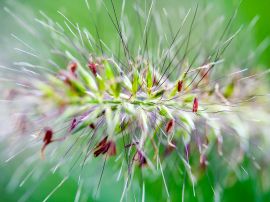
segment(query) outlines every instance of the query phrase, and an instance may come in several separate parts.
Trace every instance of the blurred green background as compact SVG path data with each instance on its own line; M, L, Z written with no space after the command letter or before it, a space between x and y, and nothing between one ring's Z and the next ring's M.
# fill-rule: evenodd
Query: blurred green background
M11 16L4 11L4 7L8 7L11 11L18 11L22 18L29 20L29 27L32 24L33 16L37 14L40 9L53 19L61 21L62 17L56 11L61 10L71 19L80 23L80 25L92 28L89 24L89 17L86 11L84 0L23 0L17 1L0 0L0 46L1 50L0 57L1 64L9 64L13 56L11 47L12 45L10 33L18 33L23 38L29 37L25 31L18 27ZM252 31L253 40L249 48L253 48L260 45L260 43L270 36L270 5L269 0L261 0L257 1L251 0L244 0L241 6L235 23L239 26L243 24L248 24L256 15L260 19ZM235 202L233 201L257 202L270 201L270 194L269 190L262 192L257 181L256 175L251 175L246 179L236 183L232 186L226 189L221 199L222 202ZM24 193L30 191L35 184L29 183L12 192L7 190L7 186L14 173L15 168L20 164L16 162L5 164L3 159L6 159L1 155L0 176L0 202L14 201L18 201ZM35 189L27 201L42 201L46 195L53 189L55 185L61 181L61 176L56 174L45 179L36 191ZM74 201L77 189L75 180L70 179L65 183L63 187L52 196L48 201ZM102 195L97 201L113 201L118 198L122 188L122 184L115 184L115 182L106 182L102 184ZM206 4L209 2L217 4L221 10L229 16L235 9L239 1L227 0L204 0L203 3ZM262 68L266 68L270 66L270 48L267 48L259 58L259 64ZM158 192L162 191L162 181L155 181L155 183L151 182L147 182L147 191L153 193ZM209 195L209 202L214 200L206 177L199 186L206 187L204 195ZM107 25L103 24L100 29L101 35L109 40L111 36L109 32L111 28ZM179 0L163 0L164 4L168 6L174 6L175 1L179 6ZM175 195L179 195L181 191L177 186L171 187L171 191L175 189ZM160 201L153 194L153 198L145 201ZM104 178L112 174L110 170L107 170ZM40 47L40 43L34 43L33 47ZM94 199L89 198L85 198L86 201L94 201ZM191 198L189 201L197 200ZM194 5L194 2L189 3Z

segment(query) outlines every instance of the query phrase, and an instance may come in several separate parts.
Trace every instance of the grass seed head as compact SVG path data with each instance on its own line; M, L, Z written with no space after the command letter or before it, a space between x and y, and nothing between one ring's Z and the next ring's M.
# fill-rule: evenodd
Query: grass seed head
M59 62L50 63L49 67L36 77L28 77L29 72L23 77L16 79L16 84L20 83L20 92L15 95L10 91L9 99L24 99L23 111L31 110L31 119L36 120L37 130L44 129L41 152L43 157L45 149L50 143L58 141L56 149L62 156L53 155L49 150L47 159L54 158L57 163L57 168L63 165L77 165L82 173L84 167L92 163L92 156L96 157L105 156L105 162L112 160L111 156L116 156L114 166L120 169L119 179L126 180L126 186L135 178L134 183L138 182L135 173L138 168L140 172L157 171L146 174L146 178L155 175L161 178L167 191L166 177L169 172L185 181L186 173L194 187L201 176L198 171L206 172L216 166L212 156L216 156L221 161L230 161L226 168L231 172L231 167L240 165L242 154L248 153L248 147L251 136L258 137L252 128L257 126L249 112L256 110L259 119L269 116L269 111L261 100L262 96L257 96L256 92L264 92L260 73L247 76L243 70L234 72L233 67L228 71L223 70L229 66L230 54L224 55L239 32L231 33L231 22L220 27L209 25L208 33L199 34L203 18L198 5L181 16L181 21L167 29L159 8L152 2L147 10L139 7L139 1L134 11L138 16L139 21L137 29L125 14L125 10L119 12L111 0L111 12L106 3L102 5L109 16L109 20L115 29L117 37L112 38L112 44L104 42L100 36L99 24L93 33L76 25L61 14L65 21L65 29L42 13L43 19L37 20L48 32L55 43L55 48L50 51L56 54L51 58ZM30 132L29 127L23 127L24 133ZM268 126L263 125L258 131L264 131ZM52 70L51 63L58 67ZM239 153L239 159L233 160ZM228 55L228 60L221 60ZM234 49L228 53L236 53ZM250 81L255 85L247 85ZM129 190L125 187L124 194ZM234 79L231 75L238 75ZM74 164L78 160L83 162Z

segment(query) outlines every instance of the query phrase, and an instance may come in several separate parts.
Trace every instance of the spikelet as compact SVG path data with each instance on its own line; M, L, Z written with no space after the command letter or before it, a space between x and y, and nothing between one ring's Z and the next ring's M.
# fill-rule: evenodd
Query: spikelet
M26 62L14 62L18 69L1 66L2 70L11 70L7 75L14 81L12 86L3 86L9 90L6 99L10 102L8 106L12 114L20 114L12 136L14 148L7 148L9 154L16 153L7 160L12 160L17 154L14 150L26 149L34 155L26 154L26 165L33 168L29 173L29 177L48 165L53 166L52 173L62 169L64 178L45 199L45 202L70 177L78 179L78 191L84 186L90 186L91 191L83 189L87 196L99 189L106 165L110 165L111 169L123 186L121 197L116 199L121 201L133 198L132 187L137 194L145 191L145 181L159 180L163 181L159 196L161 201L180 201L169 187L177 184L182 192L182 198L190 198L190 194L184 195L186 185L196 195L196 190L201 193L204 189L199 183L206 177L208 172L221 178L219 182L213 185L216 192L230 184L230 178L236 178L236 170L243 169L242 162L250 156L257 169L262 169L259 161L264 162L264 154L258 155L258 161L252 154L258 139L263 139L263 135L269 128L269 96L263 78L270 71L254 73L245 69L235 69L234 64L243 64L242 59L233 57L238 50L234 48L240 29L233 32L232 27L236 12L227 20L211 18L211 13L196 4L176 17L154 1L141 5L140 0L133 5L127 2L119 5L112 0L103 2L95 8L97 13L91 11L96 6L85 2L91 16L102 13L107 16L106 23L112 24L110 42L103 41L102 22L92 22L95 28L90 31L71 21L59 10L63 23L55 22L41 11L41 17L36 20L48 35L52 56L48 59L31 48L31 40L27 43L15 36L27 50L16 49L23 53L35 58L36 63ZM201 33L205 14L214 22L207 26L206 33ZM101 171L101 177L91 179L88 169ZM139 22L135 22L127 14L132 7ZM110 189L114 188L113 176L105 178L110 182ZM10 135L3 140L9 142ZM152 196L158 193L145 193ZM19 76L11 71L20 72ZM137 171L143 174L139 178ZM39 151L44 160L40 159ZM43 68L44 60L47 65Z

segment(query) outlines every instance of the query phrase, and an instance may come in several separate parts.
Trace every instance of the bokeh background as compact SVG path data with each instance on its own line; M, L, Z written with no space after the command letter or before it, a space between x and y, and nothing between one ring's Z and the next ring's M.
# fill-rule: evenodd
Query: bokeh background
M82 26L92 29L89 20L89 16L85 10L85 5L84 0L22 0L18 1L0 0L0 63L8 65L14 60L14 51L12 47L15 43L10 34L15 33L19 36L29 41L30 37L27 32L16 24L11 16L6 10L9 9L27 22L29 22L28 26L31 27L34 23L33 19L38 13L40 9L53 19L61 21L62 17L56 12L59 10L66 14L67 17L77 22ZM235 22L235 26L248 24L254 17L258 16L259 20L250 34L253 37L247 36L250 49L257 47L264 41L270 38L270 4L269 0L261 0L257 1L251 0L244 0L241 5ZM270 201L270 190L262 190L259 184L255 173L244 180L235 183L231 186L225 189L223 196L221 201L228 202L238 201L253 202L264 202ZM20 197L32 189L35 184L31 183L27 183L23 186L19 187L15 190L10 189L8 185L16 173L14 173L15 169L20 165L20 161L13 161L7 164L4 161L4 154L0 154L1 161L0 170L0 202L24 200ZM56 174L45 179L39 187L30 196L26 201L42 201L46 196L62 178L61 174ZM77 185L75 180L70 179L65 183L61 189L54 193L52 197L48 201L74 201L77 189ZM110 181L106 181L102 185L102 196L95 201L113 201L118 198L123 186ZM240 1L226 0L202 0L201 4L213 3L218 7L214 7L221 13L230 16ZM257 68L266 68L270 67L270 48L266 48L264 52L258 56ZM109 33L110 27L103 23L100 27L100 34L107 40L113 40L113 36ZM154 183L149 182L147 185L147 192L152 193L159 191L162 181ZM209 201L212 201L212 194L206 177L199 186L208 187L204 195L209 194ZM159 0L168 8L178 5L180 0ZM42 42L35 41L32 45L39 50L43 48ZM173 187L175 193L181 193L179 187ZM104 177L112 175L112 171L107 170ZM85 201L94 201L89 195L89 198L85 197ZM152 201L160 201L153 194ZM1 120L0 126L4 124L6 120ZM192 1L186 4L192 5L196 2ZM101 19L106 15L104 11L104 15L100 14ZM3 136L5 131L0 131Z

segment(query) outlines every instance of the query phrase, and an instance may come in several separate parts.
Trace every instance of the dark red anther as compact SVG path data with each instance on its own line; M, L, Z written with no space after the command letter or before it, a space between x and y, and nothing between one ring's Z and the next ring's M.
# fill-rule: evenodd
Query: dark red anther
M101 145L95 148L97 149L94 151L94 157L97 157L101 154L103 154L107 152L109 148L107 143L105 143Z
M53 132L50 128L46 128L48 129L45 129L45 134L43 140L44 144L48 144L52 142Z
M182 91L183 85L183 80L179 80L181 81L178 81L177 86L177 91L180 92Z
M94 130L96 127L94 123L90 123L92 124L89 124L89 127Z
M147 165L147 161L145 157L142 153L142 152L138 150L136 154L136 156L134 160L137 160L139 164L139 167L143 167L143 166Z
M78 66L76 62L71 62L69 65L69 69L71 73L75 76L76 70L77 70L77 66Z
M47 146L49 144L53 142L52 137L53 139L53 133L52 129L48 128L47 129L46 127L45 132L43 139L43 143L44 143L41 149L41 153L43 160L44 158L44 153L45 149Z
M166 130L165 128L166 133L171 133L173 131L175 122L173 119L170 119L168 123L166 125Z
M90 63L89 61L88 66L92 73L96 76L97 74L97 65L95 63L91 62Z
M96 149L101 146L104 146L106 144L108 136L105 136L98 144L95 148Z
M116 145L114 141L107 141L108 136L107 136L101 140L95 148L94 155L96 157L97 157L101 154L106 154L106 152L109 156L113 156L116 155Z
M77 119L75 118L74 117L71 123L71 125L69 131L70 132L76 127L78 123L77 124Z
M199 106L198 100L199 99L195 98L194 97L193 106L192 112L195 112L195 114L198 110L198 104Z

